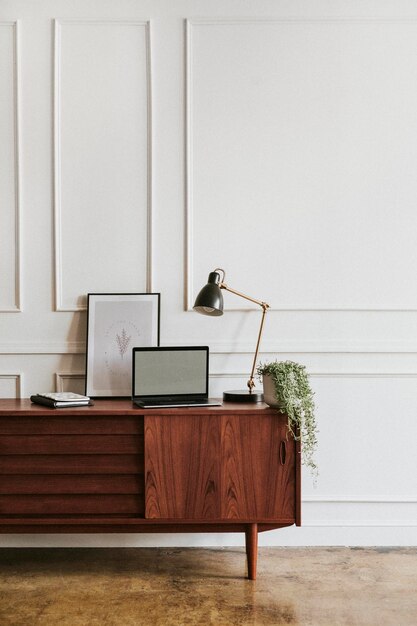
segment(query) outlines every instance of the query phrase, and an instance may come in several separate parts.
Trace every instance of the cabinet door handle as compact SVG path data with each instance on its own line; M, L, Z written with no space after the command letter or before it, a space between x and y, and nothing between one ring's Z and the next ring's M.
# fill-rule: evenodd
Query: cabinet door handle
M281 465L285 465L287 453L287 448L286 441L284 440L282 440L280 444L280 453L279 453Z

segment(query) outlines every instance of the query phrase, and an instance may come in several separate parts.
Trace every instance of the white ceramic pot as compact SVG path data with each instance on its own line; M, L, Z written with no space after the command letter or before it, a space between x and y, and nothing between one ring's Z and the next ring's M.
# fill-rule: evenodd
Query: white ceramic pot
M264 401L268 405L273 408L282 408L284 407L283 403L278 402L276 398L275 391L275 385L272 376L268 374L264 374L262 378L263 379Z

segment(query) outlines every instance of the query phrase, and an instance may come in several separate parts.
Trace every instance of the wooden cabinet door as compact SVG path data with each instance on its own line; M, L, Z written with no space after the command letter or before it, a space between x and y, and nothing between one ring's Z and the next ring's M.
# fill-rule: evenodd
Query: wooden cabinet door
M213 413L205 415L145 415L145 516L151 519L233 520L273 520L292 521L295 516L295 446L292 440L288 439L285 418L277 414L235 415Z
M279 520L293 520L295 516L295 442L287 436L286 417L276 414L269 414L260 416L245 415L241 416L223 416L221 426L222 453L221 458L221 518L228 519Z
M163 416L145 415L145 517L151 519L198 519L203 520L220 519L220 496L219 492L220 474L219 454L220 444L220 431L217 416L183 415L174 414Z

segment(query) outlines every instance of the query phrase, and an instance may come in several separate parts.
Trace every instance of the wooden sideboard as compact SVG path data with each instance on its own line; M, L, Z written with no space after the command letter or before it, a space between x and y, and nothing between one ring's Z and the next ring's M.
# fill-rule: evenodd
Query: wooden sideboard
M299 444L287 435L286 417L263 405L225 404L221 407L161 409L136 409L129 400L97 400L92 407L53 409L32 404L29 400L0 400L0 532L4 533L245 532L249 579L256 578L257 544L258 532L301 524L300 484L301 480Z

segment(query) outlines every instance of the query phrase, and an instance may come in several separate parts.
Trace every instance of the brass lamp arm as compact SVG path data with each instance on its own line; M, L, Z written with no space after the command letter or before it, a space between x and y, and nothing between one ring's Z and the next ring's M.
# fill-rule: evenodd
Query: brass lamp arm
M267 309L270 308L268 304L262 301L253 298L233 289L229 287L226 283L222 282L219 285L220 289L224 289L232 293L256 304Z
M262 308L263 308L261 321L256 347L255 353L252 366L250 377L247 383L248 388L250 393L252 393L252 390L255 385L254 380L254 376L255 370L259 349L264 323L266 313L269 307L266 303L262 303Z
M224 282L220 282L219 287L247 300L254 303L259 305L263 308L261 322L256 345L255 353L249 380L247 381L247 385L249 389L249 393L251 393L255 385L254 380L254 376L255 370L259 349L264 323L266 313L269 308L268 304L262 301L253 298L231 288L227 286ZM225 274L223 270L223 278L224 279Z
M249 296L231 288L224 282L225 278L225 271L221 268L217 268L213 271L218 272L222 272L223 276L222 280L219 284L219 288L224 289L254 303L259 305L266 309L270 308L268 304L262 301L253 298Z

